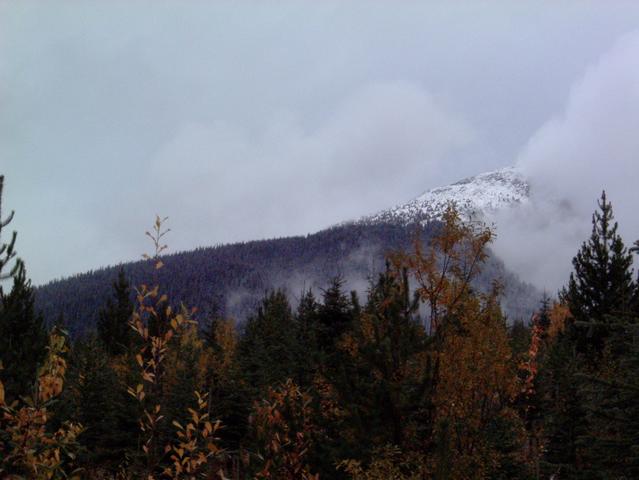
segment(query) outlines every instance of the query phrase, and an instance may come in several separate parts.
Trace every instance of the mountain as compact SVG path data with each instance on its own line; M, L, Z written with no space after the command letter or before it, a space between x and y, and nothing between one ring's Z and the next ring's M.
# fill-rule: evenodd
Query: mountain
M360 222L369 224L382 223L409 224L415 222L422 223L439 219L448 204L452 202L465 217L488 217L497 210L528 201L530 190L529 184L521 173L515 167L508 167L467 178L450 185L429 190L416 198L408 202L361 219Z
M411 202L360 220L343 224L309 235L245 242L193 250L163 256L165 267L155 273L148 261L131 262L121 265L133 286L156 281L171 299L199 309L198 320L204 320L213 310L241 321L254 312L259 301L269 289L281 289L288 293L293 303L303 290L312 288L318 295L335 275L344 278L346 288L365 296L370 280L384 267L385 255L391 251L410 248L417 232L426 243L438 226L437 219L449 201L453 201L465 215L486 215L496 209L526 201L529 189L524 179L513 169L503 169L467 179L449 186L428 191ZM94 327L99 310L112 293L111 284L117 276L118 265L76 275L39 287L36 292L36 303L48 322L53 322L62 312L72 333L80 336ZM528 319L537 306L541 295L534 287L521 281L496 256L491 255L478 280L477 289L488 289L494 279L499 279L504 287L502 303L505 312L512 318Z

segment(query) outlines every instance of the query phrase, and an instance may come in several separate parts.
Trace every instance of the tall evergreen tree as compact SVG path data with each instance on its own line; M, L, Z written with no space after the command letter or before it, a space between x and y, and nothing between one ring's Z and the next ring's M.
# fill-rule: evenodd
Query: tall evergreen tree
M286 296L283 292L278 290L270 293L264 298L255 315L249 318L246 324L244 333L238 347L239 360L243 373L246 377L247 383L256 389L256 393L269 386L273 386L293 376L297 368L295 352L296 348L297 326L290 305Z
M136 405L111 364L111 360L104 344L93 336L75 342L69 363L70 367L68 374L67 386L56 414L61 417L58 421L73 419L82 423L84 430L78 439L80 443L85 449L80 459L90 472L97 468L101 468L114 472L125 459L126 452L134 450L138 427L134 421L137 414Z
M602 424L601 419L609 403L609 394L604 387L618 364L623 349L617 348L616 331L622 325L634 322L632 315L633 292L635 287L632 277L632 257L618 233L611 205L603 192L592 220L592 232L573 260L574 271L561 295L572 317L549 348L540 375L546 401L545 408L545 427L547 446L543 466L548 474L560 472L560 478L611 478L598 471L608 468L601 456L601 441L607 434L610 423Z
M589 430L586 418L586 404L583 394L584 381L583 376L585 369L583 357L577 353L573 337L567 331L558 335L546 353L539 373L537 386L540 390L538 396L541 400L541 407L543 411L544 421L545 453L541 463L541 471L546 476L556 475L560 478L576 478L581 457L581 439Z
M581 406L580 418L575 424L579 426L574 444L576 448L575 465L570 465L575 473L570 478L589 479L638 478L639 470L639 405L636 398L639 393L639 347L637 326L618 321L613 324L603 353L598 360L597 369L583 369L571 382Z
M24 265L20 264L19 269L13 280L13 286L9 294L1 293L0 298L0 358L4 368L0 373L0 377L5 385L8 400L16 399L20 396L30 394L30 389L39 364L44 357L47 338L41 315L35 311L35 298L31 282L27 279Z
M298 328L297 348L298 368L296 379L299 385L303 387L307 387L311 385L314 374L322 361L322 357L318 342L319 332L319 311L320 305L317 301L311 289L307 291L303 292L295 315Z
M16 255L15 246L17 235L16 230L12 234L11 240L7 243L0 243L0 281L5 280L10 278L18 272L22 263L19 258L9 272L3 273L3 269L9 265ZM12 221L14 214L13 210L4 220L2 217L2 196L4 184L4 176L0 174L0 242L2 239L2 230ZM2 291L2 287L0 284L0 294Z
M331 280L329 287L323 291L323 301L319 309L318 316L318 339L319 347L325 351L332 351L336 342L342 334L346 332L352 324L353 314L353 305L343 291L344 281L341 277L336 277Z
M370 287L366 307L354 320L353 330L349 334L353 347L342 377L338 376L335 384L353 418L354 435L361 447L365 449L370 448L365 439L376 440L375 445L392 444L403 448L407 431L414 431L416 425L411 422L411 418L419 407L424 388L425 372L421 371L419 359L426 349L427 343L426 335L418 317L419 299L411 294L407 270L394 268L387 264L387 268Z
M97 326L99 339L102 341L109 354L113 355L117 355L127 352L130 346L132 336L129 321L134 308L131 298L131 292L130 285L125 275L123 268L120 268L117 279L113 284L113 298L108 300L106 306L99 313L99 317Z
M574 271L570 277L568 287L562 295L576 321L606 323L609 315L624 315L628 313L634 288L632 277L632 256L617 233L618 225L614 220L612 204L608 201L604 190L598 203L599 210L594 213L592 219L592 232L588 241L583 243L581 248L573 260Z
M632 305L632 307L635 317L639 317L639 272L637 278L635 282L635 287ZM633 245L630 251L638 255L639 255L639 240L636 240Z

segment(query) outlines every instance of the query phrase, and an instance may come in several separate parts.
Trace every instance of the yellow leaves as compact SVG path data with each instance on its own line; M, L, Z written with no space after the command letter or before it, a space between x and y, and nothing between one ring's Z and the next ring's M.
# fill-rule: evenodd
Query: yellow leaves
M255 404L252 422L263 449L262 457L263 461L262 470L257 474L257 478L307 479L313 477L305 463L305 457L311 444L312 432L315 428L311 421L310 396L303 391L290 379L277 388L269 388L267 399Z
M45 360L38 373L35 399L28 398L22 399L22 405L16 400L10 407L4 403L4 392L0 386L0 403L3 413L3 429L10 441L11 448L5 450L0 458L0 472L3 464L14 470L24 471L29 478L57 478L62 475L67 476L62 466L75 458L73 451L76 446L77 437L84 429L79 423L65 422L56 432L50 432L48 426L50 415L48 409L49 402L60 394L63 388L66 362L62 356L67 350L65 333L55 328L50 336ZM44 477L41 472L46 472Z
M549 313L550 321L550 325L548 329L548 336L552 339L565 330L567 324L571 317L570 311L566 304L559 303L555 302L552 307Z
M364 467L360 461L353 459L344 460L337 465L337 469L345 472L349 474L353 480L419 480L432 477L427 470L426 466L426 462L419 454L402 452L399 447L393 446L385 446L375 450L370 464Z
M458 326L450 326L441 332L442 344L437 353L439 375L434 401L436 409L435 425L456 425L444 437L449 438L456 464L463 465L470 462L482 471L488 471L496 460L483 454L491 453L483 445L482 440L487 425L496 418L507 415L510 403L519 390L506 330L498 310L490 306L482 306L478 300L467 300L458 311Z
M214 424L207 420L208 416L208 395L196 391L195 394L199 409L188 409L193 421L183 425L176 420L171 423L176 427L179 440L177 444L164 446L165 453L174 452L170 457L172 462L163 472L170 478L177 478L184 473L190 474L189 478L194 478L198 474L202 473L207 466L210 459L218 455L221 451L214 442L216 439L210 437L219 429L219 421Z
M184 430L184 428L179 422L174 420L172 423L172 424L180 430Z
M469 294L471 281L479 272L482 264L487 257L486 247L492 241L494 234L490 228L480 223L463 222L453 205L449 205L443 216L443 225L440 232L432 239L425 252L419 237L414 241L414 254L395 254L392 259L395 267L406 267L411 271L417 282L417 292L429 308L430 333L435 333L444 317L454 313L460 302Z

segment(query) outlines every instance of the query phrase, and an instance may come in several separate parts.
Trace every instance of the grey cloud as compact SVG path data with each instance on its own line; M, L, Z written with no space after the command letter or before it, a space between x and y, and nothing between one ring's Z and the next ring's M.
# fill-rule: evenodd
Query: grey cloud
M312 131L305 131L303 127L285 115L269 123L265 131L252 135L241 127L224 124L187 124L162 148L152 164L150 182L163 192L160 208L165 211L180 209L190 232L197 231L200 219L207 218L234 225L232 229L218 232L218 237L225 241L253 238L265 231L280 235L312 230L361 215L362 211L375 211L397 201L397 186L412 191L421 187L424 177L472 140L472 130L464 121L435 104L428 92L414 85L401 83L368 85L346 99L327 123ZM203 243L210 234L210 225L204 225L198 240Z

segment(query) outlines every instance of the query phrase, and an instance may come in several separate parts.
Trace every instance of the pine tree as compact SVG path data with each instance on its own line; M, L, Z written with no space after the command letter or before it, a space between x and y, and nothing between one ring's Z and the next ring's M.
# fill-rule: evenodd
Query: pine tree
M635 317L639 317L639 272L638 277L635 283L635 287L634 292L632 303L632 309ZM639 240L636 240L633 245L630 251L635 254L639 255Z
M98 468L115 471L125 458L125 452L133 450L135 445L137 425L132 424L136 412L134 403L112 366L105 345L93 336L79 341L74 345L70 361L67 387L64 392L56 415L80 421L85 428L78 439L85 450L80 460L87 466L88 471Z
M600 211L595 211L592 218L592 232L588 241L583 243L581 248L573 260L574 271L570 277L568 287L562 295L570 310L576 322L588 322L607 323L610 315L622 316L627 314L631 304L634 287L632 279L632 257L617 232L618 225L614 220L612 205L608 201L604 190L598 205Z
M585 400L583 396L583 373L585 369L583 358L579 355L568 331L560 334L548 348L538 375L538 385L544 419L545 454L542 461L541 470L547 476L555 474L562 478L574 478L581 456L580 439L588 430Z
M601 417L611 399L604 386L620 359L621 350L613 346L617 343L615 331L621 326L634 322L632 315L633 292L635 287L632 277L632 257L617 232L618 226L614 219L612 207L604 191L598 204L599 210L593 214L591 235L573 259L574 272L570 276L568 285L560 295L571 313L564 329L550 345L540 375L545 400L545 432L547 445L543 468L548 474L559 472L561 478L608 478L599 471L607 467L600 451L602 438L606 437L610 423L601 423Z
M264 298L255 315L249 318L246 323L245 330L238 347L239 360L243 374L246 378L248 384L258 392L269 386L273 386L293 376L297 368L295 352L296 348L297 326L290 305L286 296L283 292L278 290L270 293Z
M366 451L375 446L390 444L403 447L408 431L413 431L416 426L410 421L419 405L423 390L424 372L421 366L423 355L426 349L426 336L417 314L419 303L417 297L411 294L407 270L393 267L388 263L386 269L370 287L367 304L359 315L354 316L353 330L345 335L343 345L350 355L343 363L342 375L336 377L335 385L351 416L350 424L355 442Z
M581 447L581 474L583 478L636 478L639 473L639 405L637 401L639 389L639 331L636 327L620 319L611 325L611 331L603 352L598 362L598 368L580 376L581 390L588 429L578 440Z
M311 289L302 293L301 298L295 316L298 327L297 348L297 361L298 367L296 375L298 384L304 388L309 387L318 368L322 361L322 354L319 348L318 338L319 336L319 311L320 305L317 301Z
M336 342L340 337L344 333L350 328L353 317L353 305L343 291L344 281L341 277L334 277L331 281L329 287L323 291L323 301L319 309L318 316L319 329L318 334L318 341L320 349L329 352L333 351Z
M3 274L2 270L9 265L16 255L15 244L17 236L17 232L15 230L12 234L11 240L7 243L0 243L0 281L8 279L18 273L22 263L20 259L17 260L11 270L7 273ZM11 211L8 217L3 220L2 217L2 196L4 184L4 176L0 174L0 241L2 238L2 231L12 220L14 216L14 211ZM0 295L2 292L2 287L0 284Z
M9 294L1 293L0 304L0 359L4 367L0 373L0 377L5 385L6 394L9 401L25 395L31 394L30 387L38 367L46 352L47 336L41 315L35 311L35 295L30 280L27 280L25 266L21 264L13 280L13 286Z
M129 283L126 278L123 268L120 268L117 279L113 284L113 299L109 299L104 309L99 312L99 317L97 326L99 339L102 341L110 355L119 355L128 351L131 343L132 331L129 325L129 321L134 308L131 298L131 291Z

